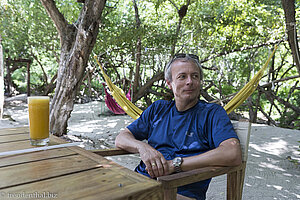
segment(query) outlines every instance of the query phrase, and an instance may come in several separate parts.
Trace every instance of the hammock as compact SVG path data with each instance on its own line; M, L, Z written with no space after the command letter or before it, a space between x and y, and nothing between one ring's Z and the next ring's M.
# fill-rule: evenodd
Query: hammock
M102 83L104 89L105 95L105 101L106 105L109 109L110 110L115 114L124 114L126 113L118 104L113 98L107 91L105 87L105 83ZM130 88L127 94L126 93L126 98L130 101L131 101L130 90Z
M142 110L137 107L130 101L126 98L125 94L122 90L112 83L112 82L109 77L105 74L104 70L99 62L97 58L97 56L94 56L102 72L103 76L112 95L116 101L128 115L134 119L136 119L141 115L142 111Z
M229 103L224 106L224 108L228 114L243 103L256 89L260 80L262 77L264 72L267 67L277 48L276 44L275 47L272 53L264 65L247 84L228 102ZM136 119L141 115L142 111L138 108L130 101L127 99L123 91L112 83L110 79L105 73L102 67L97 58L97 56L94 56L102 72L106 82L107 83L109 88L112 93L112 95L116 101L123 109L126 113L134 119Z

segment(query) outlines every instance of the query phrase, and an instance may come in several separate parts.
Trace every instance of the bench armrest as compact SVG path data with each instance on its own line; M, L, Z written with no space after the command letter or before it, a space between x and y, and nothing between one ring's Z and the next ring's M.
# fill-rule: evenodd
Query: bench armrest
M242 162L242 164L238 166L232 167L209 167L201 168L189 171L183 172L178 173L165 176L158 177L157 180L160 181L165 189L170 189L189 184L204 180L221 175L226 174L237 171L242 169L246 167L246 162Z
M111 149L103 149L97 150L99 149L95 150L88 150L96 154L103 156L103 157L108 156L124 155L129 154L134 154L132 153L119 148L113 148Z

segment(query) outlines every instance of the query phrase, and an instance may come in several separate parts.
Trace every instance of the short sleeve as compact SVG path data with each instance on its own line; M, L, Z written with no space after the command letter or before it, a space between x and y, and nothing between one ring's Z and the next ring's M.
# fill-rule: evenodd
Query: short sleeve
M216 108L211 120L212 122L211 126L212 130L212 139L215 147L217 147L224 141L231 138L238 138L235 132L232 124L226 112L222 106L216 105Z
M141 140L148 139L148 135L149 135L151 125L150 124L153 107L153 104L150 106L144 111L143 112L138 119L137 119L129 125L127 127L131 132L137 140Z

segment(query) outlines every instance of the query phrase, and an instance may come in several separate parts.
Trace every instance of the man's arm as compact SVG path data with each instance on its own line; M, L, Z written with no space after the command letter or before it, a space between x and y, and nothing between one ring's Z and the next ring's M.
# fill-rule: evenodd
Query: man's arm
M187 171L192 170L198 168L212 166L236 166L242 163L242 155L239 141L235 138L231 138L224 141L216 148L199 155L183 158L183 162L181 167L183 171Z
M162 154L149 145L141 141L135 139L132 133L126 128L117 137L115 143L117 145L115 146L133 153L139 153L142 159L146 166L147 171L151 177L156 177L173 173L175 170L172 164L172 160L166 161ZM183 158L183 162L180 168L184 171L192 170L198 168L212 166L236 166L241 164L241 150L240 145L238 139L232 138L222 142L216 149L211 150L199 155L188 157ZM151 165L155 162L155 166Z
M125 150L132 153L139 153L138 149L140 144L141 146L143 142L142 141L136 140L132 133L128 130L130 129L125 128L125 130L122 130L118 136L116 137L115 142L115 146L117 147Z
M115 143L116 147L120 148L133 153L139 153L143 162L145 163L146 167L146 169L151 177L157 177L170 174L171 173L169 169L172 168L172 161L167 161L160 152L155 149L148 144L144 142L135 139L135 138L129 129L125 128L125 130L121 131L119 135L116 138Z

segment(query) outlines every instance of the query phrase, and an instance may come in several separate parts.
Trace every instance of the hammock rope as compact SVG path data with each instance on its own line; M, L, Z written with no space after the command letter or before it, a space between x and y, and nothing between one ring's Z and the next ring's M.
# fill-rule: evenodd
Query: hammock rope
M224 106L224 108L227 113L228 114L241 105L256 89L260 80L262 77L269 63L275 52L278 47L276 44L272 53L264 65L254 76L229 102ZM112 82L105 72L97 58L97 56L94 56L95 59L101 70L105 80L111 92L113 97L116 101L123 109L126 113L134 119L136 119L141 115L142 111L142 110L137 107L130 101L126 98L125 94L122 90L112 83Z
M141 115L142 111L142 110L137 107L130 101L126 98L125 94L122 89L119 88L115 85L114 85L110 79L106 74L103 68L97 58L97 56L94 56L95 59L100 68L106 83L108 87L111 92L111 94L116 101L128 115L134 119L136 119Z

